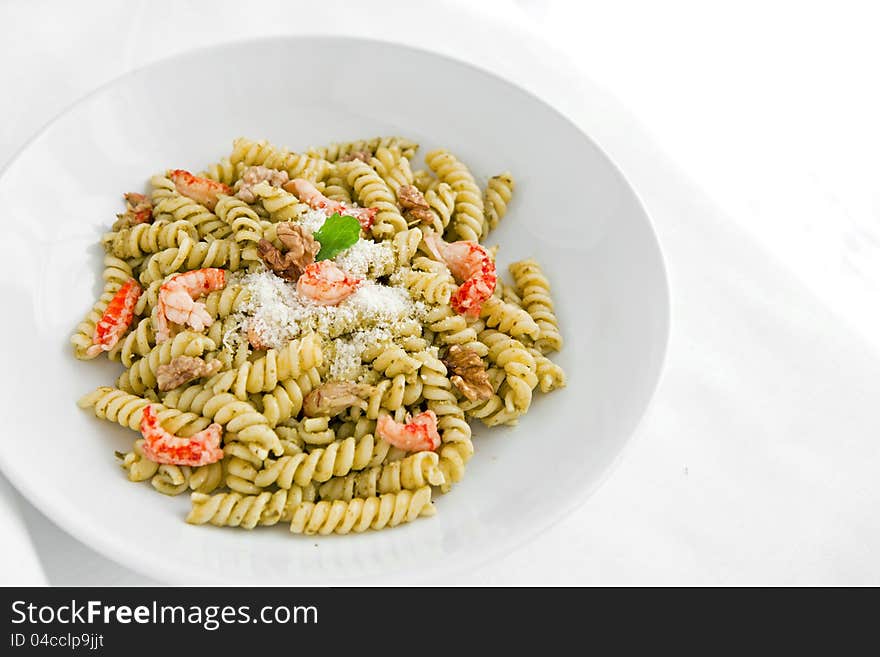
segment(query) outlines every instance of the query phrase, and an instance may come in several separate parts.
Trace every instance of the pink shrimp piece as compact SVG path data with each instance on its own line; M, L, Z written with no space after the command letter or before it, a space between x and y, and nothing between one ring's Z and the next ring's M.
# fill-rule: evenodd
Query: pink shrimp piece
M213 211L221 194L231 195L234 191L227 185L210 179L198 177L185 170L178 169L171 171L168 175L179 193L203 205Z
M437 417L433 411L429 410L414 416L407 415L405 424L396 422L390 415L384 415L378 418L376 426L376 434L394 446L407 451L435 451L441 443L441 438L437 429Z
M170 337L169 322L184 325L188 325L198 332L210 327L213 321L204 304L194 300L212 291L224 288L226 284L225 270L215 268L205 268L174 275L160 287L157 304L156 325L156 335L157 343L162 343Z
M426 244L433 255L444 262L460 285L450 300L451 306L457 313L472 317L478 317L483 303L493 294L497 283L496 266L486 249L481 245L472 241L459 241L448 243L435 233L427 233L424 238Z
M95 357L103 351L109 351L114 347L133 321L135 306L142 292L141 288L134 279L126 282L115 294L109 303L101 318L96 325L91 346L86 349L86 356Z
M354 293L362 279L349 277L347 273L330 260L322 260L308 265L297 281L297 291L302 295L321 305L337 305Z
M213 463L222 459L224 454L220 446L222 431L221 425L213 423L203 430L186 439L170 433L161 427L152 405L144 407L140 428L144 438L143 451L146 458L157 463L164 464L196 467Z
M365 208L349 206L341 202L330 199L325 196L308 180L298 178L289 181L283 185L284 189L296 195L299 200L309 205L312 209L323 210L328 217L335 213L356 217L364 231L369 230L375 219L378 209L373 207Z

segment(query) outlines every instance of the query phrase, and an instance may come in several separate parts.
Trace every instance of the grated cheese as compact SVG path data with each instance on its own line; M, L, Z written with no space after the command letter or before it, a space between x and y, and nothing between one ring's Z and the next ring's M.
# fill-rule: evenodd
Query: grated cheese
M299 223L303 228L305 230L311 234L319 230L327 218L325 212L319 209L310 209L303 214L300 218Z
M253 329L267 347L280 348L290 341L310 331L316 331L327 347L330 374L333 379L356 380L362 373L361 354L369 347L401 337L421 334L421 324L427 312L424 302L413 300L406 288L384 285L372 280L364 279L353 294L336 306L320 305L298 293L294 284L286 281L267 270L245 275L240 283L249 290L249 298L241 310L240 330Z
M348 272L358 277L369 276L374 278L387 275L394 269L394 253L390 243L386 242L376 242L361 238L352 246L339 254L333 259L335 263Z
M356 331L350 335L333 340L328 350L330 380L361 380L365 372L361 356L367 349L382 343L390 343L393 337L390 330L379 327L363 331Z

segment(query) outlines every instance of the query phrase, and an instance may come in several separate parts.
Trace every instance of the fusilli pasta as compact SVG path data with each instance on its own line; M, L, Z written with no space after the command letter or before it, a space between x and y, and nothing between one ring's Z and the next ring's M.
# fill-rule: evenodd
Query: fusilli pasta
M342 534L391 527L433 514L432 489L447 493L462 478L476 448L469 418L490 426L515 423L532 406L534 391L549 392L565 385L565 372L544 354L562 348L562 339L547 278L533 258L511 264L512 285L497 278L498 247L476 246L507 212L515 184L508 172L490 178L482 195L470 170L446 149L428 152L424 168L414 168L417 143L401 137L378 137L295 152L261 141L237 138L230 153L196 176L175 168L151 178L150 206L140 194L101 241L105 251L102 294L71 336L75 357L85 360L103 352L126 368L113 387L101 386L78 401L96 416L141 433L128 452L116 452L127 478L169 496L191 492L190 524L253 528L288 522L292 534Z

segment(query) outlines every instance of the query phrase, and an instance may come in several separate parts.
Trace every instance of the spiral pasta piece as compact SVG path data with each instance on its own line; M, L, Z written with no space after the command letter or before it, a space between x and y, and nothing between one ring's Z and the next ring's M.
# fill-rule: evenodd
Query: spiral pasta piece
M104 285L101 295L82 321L77 326L70 340L74 348L75 358L82 360L87 360L95 358L86 352L92 345L97 325L117 291L133 277L132 267L123 260L107 254L104 258L104 269L102 275Z
M224 267L230 271L236 271L241 267L242 255L241 249L235 241L227 239L217 239L210 241L193 241L187 235L182 241L180 246L163 250L150 256L144 265L139 277L141 283L146 286L160 280L173 273L211 267Z
M527 349L534 359L536 364L536 373L538 381L538 386L542 393L547 393L566 385L566 377L563 369L558 365L554 363L537 349L533 347L528 347Z
M136 359L147 355L155 345L155 335L150 317L146 317L139 320L132 330L127 333L108 353L108 357L112 360L120 360L125 367L130 367Z
M173 221L162 220L151 223L142 223L113 232L106 233L102 239L105 249L118 258L136 258L168 248L178 246L186 234L195 241L199 238L198 233L193 224L185 220Z
M265 182L253 186L252 192L268 213L270 220L274 223L286 221L299 221L305 213L309 211L309 206L299 201L296 196L279 187L275 187Z
M529 313L524 310L493 295L482 304L480 317L485 320L487 327L496 328L500 331L512 337L517 338L525 336L537 341L541 334L538 325Z
M443 306L448 305L452 294L456 288L455 281L445 264L422 257L417 257L411 263L412 269L400 269L398 275L403 286L408 290L413 299L422 299L428 303Z
M224 465L222 461L192 468L189 480L189 488L194 491L207 494L212 492L223 485L224 477Z
M454 280L448 272L446 274L430 272L410 270L403 272L403 285L415 299L422 299L429 303L437 305L448 305L452 294L456 288Z
M263 459L253 451L248 444L235 440L226 442L223 448L224 454L224 470L223 474L226 487L232 491L247 495L253 495L261 493L262 489L254 484L258 469L262 467Z
M399 149L405 158L411 159L415 154L418 148L418 143L402 137L392 136L390 137L377 137L369 139L334 143L321 147L312 147L307 150L308 155L331 162L336 162L340 159L357 152L362 152L372 155L380 148Z
M344 176L340 171L338 166L334 163L330 170L327 178L325 182L325 187L322 193L329 199L347 204L351 204L352 200L351 195L351 190L347 184Z
M430 309L425 318L425 324L434 335L434 342L439 345L451 345L455 344L469 348L481 356L485 356L488 352L487 346L478 340L478 332L468 321L465 317L454 312L448 305Z
M447 482L439 465L439 456L433 452L424 451L412 454L401 460L373 467L341 477L335 477L320 485L318 492L321 500L350 500L357 497L363 498L374 497L389 493L396 493L402 490L415 490L428 485L442 486Z
M181 466L163 464L159 466L157 473L151 478L151 484L155 490L165 495L174 496L178 495L189 488L189 481L191 474L191 468L187 466Z
M292 420L286 424L287 426L296 430L298 441L308 449L326 446L334 442L336 438L336 434L334 429L330 427L330 417L326 416L319 417L310 417L299 420Z
M199 238L204 239L209 237L213 239L222 239L230 236L232 232L228 224L204 206L177 192L159 200L153 207L153 214L156 222L172 222L185 221L192 225L195 229Z
M413 258L416 254L422 241L423 233L417 228L408 229L402 230L394 235L391 240L392 248L397 266L402 267L408 266Z
M162 400L164 405L183 411L189 411L200 414L224 427L226 433L225 440L229 441L236 440L247 445L254 454L262 460L270 454L281 455L284 451L278 436L271 427L266 417L258 411L252 403L239 399L227 392L212 390L211 380L203 384L189 386L179 391L175 389L166 394Z
M515 306L522 307L522 301L514 286L511 285L499 280L493 293L493 295L508 303L515 305Z
M372 362L372 368L388 377L392 378L398 374L404 374L416 371L419 366L419 361L408 354L405 349L397 345L392 345L385 347L378 347L379 353L374 355L369 350L362 355L364 362Z
M144 439L137 439L134 443L132 450L124 454L117 452L117 457L121 458L121 466L126 472L129 480L133 482L141 482L152 478L158 470L159 464L147 459L143 452Z
M198 525L209 523L219 527L227 526L251 529L257 526L270 526L282 522L290 522L294 509L304 502L312 502L315 498L314 486L302 487L295 486L290 489L271 492L263 492L253 495L243 495L235 492L208 495L196 492L191 495L191 509L186 519L188 523Z
M505 392L504 385L506 376L503 369L494 366L487 368L487 375L494 394L489 399L472 401L463 399L458 402L467 417L481 420L486 426L515 425L520 414L506 406L505 400L502 396Z
M259 408L269 422L270 426L275 427L300 413L305 396L321 383L321 378L317 367L313 367L294 378L289 378L282 381L270 392L260 397Z
M194 413L181 411L108 386L102 386L78 400L80 408L91 408L97 418L110 421L139 432L144 408L152 404L161 425L165 430L183 437L188 437L207 427L211 420Z
M412 184L418 188L423 194L429 190L436 180L432 173L426 169L418 169L413 172L413 180Z
M505 374L505 378L502 388L506 388L506 394L502 395L504 399L506 408L518 416L526 412L531 404L532 392L538 383L534 358L521 343L505 334L490 329L481 332L478 338L489 347L488 360L503 370Z
M349 501L324 501L316 503L303 502L294 509L290 527L292 533L311 535L315 534L326 535L333 533L339 534L358 533L371 529L381 529L387 527L394 527L402 523L410 522L421 516L433 515L435 511L431 501L431 488L426 486L415 491L406 490L377 497L365 498L355 498Z
M241 310L243 305L246 304L250 297L250 292L244 286L237 282L229 282L224 288L210 292L201 300L211 317L216 320L226 318Z
M171 465L167 464L160 465L156 473L151 480L151 485L160 493L171 496L176 496L186 491L191 490L206 494L211 492L223 484L223 463L219 461L214 463L196 467Z
M387 454L390 446L387 442L368 434L359 439L352 437L337 441L323 448L317 448L310 452L281 457L276 460L267 460L264 467L255 479L256 486L265 487L273 484L283 489L289 488L294 484L304 486L312 482L324 482L335 476L343 476L352 471L380 464Z
M251 206L234 196L221 195L215 208L217 215L232 228L232 238L240 251L242 260L248 265L255 266L260 263L261 259L257 250L257 244L265 236L264 222Z
M370 164L393 192L396 197L401 186L412 185L413 181L413 175L408 159L403 156L399 148L395 147L390 148L379 147L371 159Z
M396 197L394 193L376 171L362 161L355 160L339 164L339 170L343 174L348 185L353 189L355 196L360 204L365 207L377 207L377 213L371 230L374 237L385 239L392 237L398 232L407 230L407 225L396 203Z
M445 365L435 356L427 351L417 355L421 362L420 373L423 384L422 394L427 401L428 409L433 411L437 417L437 424L441 439L441 444L438 450L439 458L439 466L444 478L441 490L447 491L452 485L463 479L465 466L473 454L474 450L470 425L466 421L464 412L457 402Z
M152 281L144 287L143 291L135 306L135 315L145 317L150 315L158 302L158 296L159 290L164 280L160 279Z
M221 317L214 321L204 334L218 346L218 351L212 352L208 359L217 359L221 362L220 372L231 368L241 366L247 359L247 344L237 337L241 327L241 320L239 315ZM233 340L235 344L228 341ZM236 361L237 357L241 359Z
M538 263L533 259L528 259L510 264L509 270L513 276L516 289L522 300L522 306L535 321L539 329L539 335L535 340L535 347L544 354L550 351L557 351L562 348L563 343L554 309L554 304L551 297L549 281L543 273Z
M483 201L479 188L468 168L448 151L441 149L426 153L425 160L427 165L441 181L449 184L455 193L455 212L449 227L449 236L464 240L479 241L487 231Z
M442 182L430 188L424 193L425 199L434 218L431 226L438 234L443 234L449 226L455 207L456 194L450 185L446 182Z
M156 387L157 383L156 377L159 366L170 363L172 359L178 356L200 357L206 353L216 349L216 344L206 336L190 331L182 331L170 339L152 348L148 354L134 362L120 377L117 383L118 387L129 392L141 394L147 389Z
M243 175L245 167L244 163L233 164L228 158L223 158L218 162L211 165L205 170L197 175L231 186Z
M151 192L152 212L154 221L158 219L156 207L161 200L179 195L175 184L165 173L153 175L150 180L151 188Z
M268 168L286 171L291 179L296 178L304 178L316 182L324 179L329 170L329 163L323 159L295 153L283 148L277 148L264 140L254 141L244 138L236 138L233 143L233 150L228 159L231 164L236 166L241 163L246 167L262 165Z
M320 340L315 334L311 333L300 339L291 341L280 350L270 349L266 351L265 355L255 360L246 362L236 369L218 374L213 381L215 391L232 391L237 398L243 400L247 399L249 394L272 392L281 381L301 376L305 371L321 366L323 357Z
M489 230L494 229L505 215L513 194L515 183L509 171L490 177L484 193L484 216Z

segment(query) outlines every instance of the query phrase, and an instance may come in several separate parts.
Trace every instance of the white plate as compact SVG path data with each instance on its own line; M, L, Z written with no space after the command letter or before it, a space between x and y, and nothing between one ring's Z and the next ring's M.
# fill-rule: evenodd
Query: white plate
M570 122L546 104L504 80L457 61L397 45L349 38L277 38L213 48L164 61L119 79L76 104L33 139L0 177L1 286L7 318L0 326L6 373L0 380L3 423L0 465L13 484L49 517L88 545L136 570L170 582L325 584L434 580L510 549L564 516L596 488L636 428L660 377L668 336L669 302L666 276L656 237L638 198L606 155ZM322 142L396 133L417 139L424 151L441 145L455 152L482 179L509 168L519 182L510 213L487 242L501 244L500 264L535 255L550 278L567 347L555 359L568 371L569 387L537 399L518 427L492 430L474 425L476 452L463 482L437 501L438 516L392 530L318 539L291 536L281 527L245 531L185 525L188 497L167 498L146 484L128 484L112 453L128 449L135 434L78 410L74 400L97 385L112 384L120 367L110 362L75 362L66 340L99 291L101 250L96 242L120 208L122 192L144 188L150 175L173 166L197 170L227 153L234 136L263 137L298 150Z

